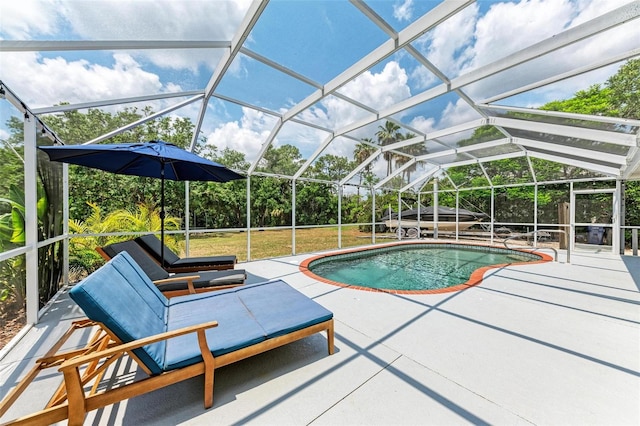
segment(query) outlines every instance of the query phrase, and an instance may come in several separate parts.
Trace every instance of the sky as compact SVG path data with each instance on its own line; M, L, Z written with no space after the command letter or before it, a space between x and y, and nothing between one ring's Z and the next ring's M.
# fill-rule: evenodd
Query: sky
M390 38L347 0L271 0L243 47L300 75L305 81L296 80L240 52L214 92L281 115ZM221 49L188 50L82 51L0 53L0 79L32 109L66 102L73 103L203 89L225 50ZM232 40L250 5L251 1L163 0L25 0L0 3L0 40ZM632 0L543 0L497 1L480 0L468 6L411 44L451 80L620 6ZM640 31L635 21L498 75L462 88L465 95L478 100L640 46ZM381 61L339 89L338 93L380 111L443 83L405 50ZM214 97L210 100L201 133L219 149L231 148L242 152L252 161L278 121L273 115ZM410 129L428 133L481 117L454 92L393 115ZM576 91L604 81L622 64L615 64L581 76L508 99L501 103L534 108L551 100L570 98ZM324 128L339 130L355 120L371 118L371 112L331 95L303 111L296 117ZM373 0L365 2L396 31L401 31L437 5L433 0ZM287 121L274 140L274 145L294 144L307 158L330 134L316 128ZM337 137L325 153L352 156L355 141ZM160 110L181 100L172 99L129 105ZM355 138L374 137L379 121L349 134ZM171 114L195 119L200 106L195 102ZM6 121L7 109L2 107L2 122ZM0 123L0 138L7 135Z

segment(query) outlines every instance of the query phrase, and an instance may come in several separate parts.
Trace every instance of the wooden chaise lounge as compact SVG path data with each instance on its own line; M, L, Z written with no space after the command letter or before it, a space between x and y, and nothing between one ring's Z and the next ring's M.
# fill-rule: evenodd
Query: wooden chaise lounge
M85 349L56 355L59 345L37 364L57 365L64 376L64 382L46 409L17 421L27 424L51 424L68 418L69 425L81 425L87 412L200 375L204 375L204 405L206 409L213 405L213 386L215 369L326 330L329 355L334 351L333 313L280 280L249 285L213 292L194 294L167 299L156 287L127 253L122 253L70 290L70 296L82 309L89 319L75 324L76 329L95 323L103 332L96 336ZM111 365L125 354L133 358L149 377L115 388L98 391L104 373L112 373ZM0 417L18 396L25 386L21 382L0 404ZM36 374L28 374L32 381Z
M128 253L146 274L167 297L188 294L191 285L197 292L216 290L244 284L246 277L246 271L241 269L213 270L171 274L161 267L152 257L149 253L133 240L124 241L101 247L95 248L105 260L110 260L118 254L124 252Z
M164 269L169 272L188 272L214 270L221 270L234 269L237 262L237 257L233 255L210 256L198 257L189 257L181 258L168 247L164 244L164 252L162 242L154 235L150 234L138 237L133 240L137 243L153 257L160 265Z

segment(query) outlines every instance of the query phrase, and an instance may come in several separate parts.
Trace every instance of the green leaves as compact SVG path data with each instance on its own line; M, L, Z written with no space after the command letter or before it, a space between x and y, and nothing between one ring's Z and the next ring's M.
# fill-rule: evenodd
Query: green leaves
M24 191L13 184L9 189L8 198L0 198L0 203L7 203L11 211L7 213L0 215L0 247L23 246L25 243L26 234L25 233L25 225L26 221L25 217L26 211L24 206L25 202ZM38 216L40 219L46 210L46 197L41 197L38 201ZM44 208L39 207L44 204Z
M138 204L134 210L120 209L110 212L105 215L102 214L102 210L96 203L88 203L92 213L84 220L69 220L69 228L72 234L95 234L133 232L146 232L150 231L157 232L161 231L161 223L159 209L145 204ZM130 234L119 237L94 236L90 237L75 237L70 239L70 247L71 263L74 268L83 270L90 273L101 264L102 260L95 250L96 246L102 246L131 238ZM165 221L165 230L174 230L180 228L181 221L178 217L166 216ZM167 236L165 242L170 248L180 251L179 244L174 238Z
M604 85L596 84L587 89L578 91L572 98L565 100L552 101L541 107L541 109L595 115L613 116L631 119L640 119L640 59L630 60L620 67L617 73L610 77Z
M640 59L630 60L620 68L616 74L609 78L606 84L610 92L609 97L612 110L612 115L633 119L640 119Z
M600 84L596 84L587 89L576 92L573 98L565 100L553 101L546 104L541 107L542 110L559 111L595 115L616 115L611 100L611 90L607 88L602 88Z

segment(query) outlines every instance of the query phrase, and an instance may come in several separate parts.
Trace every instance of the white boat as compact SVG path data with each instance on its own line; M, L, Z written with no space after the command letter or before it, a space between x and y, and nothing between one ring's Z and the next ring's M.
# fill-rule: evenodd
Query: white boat
M443 231L455 231L458 224L458 230L465 230L477 224L482 223L479 221L462 221L458 222L444 221L438 221L438 230ZM432 221L424 221L400 219L400 227L405 229L410 228L419 228L424 231L433 230L436 224ZM385 226L393 232L398 228L399 223L397 219L389 220L384 222Z
M433 206L423 206L419 209L410 209L402 211L399 218L397 213L392 213L382 218L381 221L386 229L382 231L396 232L399 228L402 235L410 230L416 235L418 228L422 234L424 231L431 231L435 228L434 217L434 210ZM440 206L437 213L437 227L439 231L446 231L465 230L481 222L489 217L484 213L478 212L474 212L464 209L457 209L448 207Z

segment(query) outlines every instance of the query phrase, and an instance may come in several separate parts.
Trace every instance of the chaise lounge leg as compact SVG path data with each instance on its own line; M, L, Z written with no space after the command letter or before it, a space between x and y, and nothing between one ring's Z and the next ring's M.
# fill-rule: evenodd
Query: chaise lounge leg
M207 344L204 330L199 330L197 333L199 346L201 351L204 363L204 408L207 409L212 407L213 403L214 372L215 370L215 359L209 349Z
M328 354L330 355L334 354L334 324L332 319L329 326L327 330Z
M84 392L81 384L80 375L78 368L71 368L63 370L64 376L64 380L67 394L68 404L68 425L70 426L83 425L86 412Z

